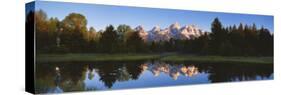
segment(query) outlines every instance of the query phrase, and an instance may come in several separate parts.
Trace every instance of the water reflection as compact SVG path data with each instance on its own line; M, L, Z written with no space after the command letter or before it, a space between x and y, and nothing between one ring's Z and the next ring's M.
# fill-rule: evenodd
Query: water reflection
M239 81L256 80L260 80L273 79L273 65L255 64L231 64L227 63L223 64L215 63L201 63L191 64L187 62L185 63L174 63L155 61L140 61L136 62L110 62L72 63L38 63L36 66L36 93L56 93L72 91L77 91L100 90L111 89L132 88L145 87L166 86L173 85L192 84L209 83L220 82Z
M56 67L55 70L56 73L55 78L55 85L58 86L59 86L61 80L61 76L60 72L59 67Z
M177 78L181 75L192 77L194 75L198 74L198 68L193 65L186 65L186 66L182 64L178 65L179 64L173 64L173 65L162 62L163 63L161 63L157 62L159 63L154 63L142 64L140 67L142 70L143 73L144 71L148 70L153 73L154 76L156 77L160 75L160 73L163 73L169 75L172 79L177 80Z
M59 67L56 67L55 70L55 74L56 74L54 78L55 87L53 88L48 89L48 91L46 92L53 93L61 93L64 91L60 88L61 76Z

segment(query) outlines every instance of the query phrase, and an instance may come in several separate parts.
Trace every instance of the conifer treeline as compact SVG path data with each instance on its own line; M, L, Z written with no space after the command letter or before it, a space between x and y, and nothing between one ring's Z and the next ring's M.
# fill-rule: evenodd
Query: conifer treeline
M35 23L36 39L36 49L37 53L153 53L176 52L189 54L210 55L244 56L273 56L273 35L268 29L264 28L257 29L256 24L250 25L245 25L241 24L237 27L236 25L225 27L222 25L218 18L215 18L211 25L211 32L207 33L197 38L185 40L173 39L166 41L151 42L145 41L140 37L138 31L136 31L129 26L124 24L120 25L115 29L112 25L107 26L105 30L96 31L93 27L87 28L87 19L83 15L76 13L71 13L67 16L61 21L56 18L48 18L46 13L40 9L39 11L33 12L32 11L27 14L26 22L26 26L27 32L33 31L33 23Z

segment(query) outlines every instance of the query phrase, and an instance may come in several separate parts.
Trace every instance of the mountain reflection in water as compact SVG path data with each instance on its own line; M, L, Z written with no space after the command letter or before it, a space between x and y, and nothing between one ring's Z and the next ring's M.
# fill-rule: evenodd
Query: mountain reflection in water
M36 93L56 93L74 91L102 90L110 89L133 88L147 87L168 86L174 85L193 84L209 83L222 82L239 81L256 80L264 80L273 79L273 64L242 64L220 63L190 63L186 62L182 63L177 63L154 61L138 61L134 62L95 62L87 63L83 62L77 63L36 63Z
M142 69L142 73L143 72L147 70L153 73L153 75L157 77L158 75L159 77L160 73L163 73L169 75L172 79L177 80L177 78L181 75L188 76L190 77L197 74L198 72L198 68L193 65L187 66L181 64L179 65L172 65L164 63L156 63L154 64L141 64L140 68Z

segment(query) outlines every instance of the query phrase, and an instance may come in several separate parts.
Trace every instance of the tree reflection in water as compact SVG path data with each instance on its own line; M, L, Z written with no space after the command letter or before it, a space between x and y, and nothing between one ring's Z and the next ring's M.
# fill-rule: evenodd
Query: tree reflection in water
M273 79L273 65L263 64L241 64L219 63L202 63L190 64L189 62L179 63L166 62L154 61L138 61L134 62L96 62L86 63L82 62L78 63L48 63L50 64L38 63L36 66L36 93L56 93L60 92L94 90L111 89L141 87L161 86L166 84L169 85L192 84L205 83L226 82L233 81L262 80L269 79Z

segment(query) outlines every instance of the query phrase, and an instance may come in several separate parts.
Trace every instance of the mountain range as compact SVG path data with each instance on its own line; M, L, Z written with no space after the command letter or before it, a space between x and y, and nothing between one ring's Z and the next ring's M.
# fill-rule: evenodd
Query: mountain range
M188 39L192 39L198 37L202 35L204 35L205 31L202 31L204 30L198 28L194 25L188 25L181 27L179 23L176 22L176 23L170 25L169 27L162 29L158 26L153 27L151 30L147 31L144 30L143 26L140 26L142 25L136 27L135 30L140 32L139 33L140 37L145 41L167 41L171 39L179 39L183 40Z

